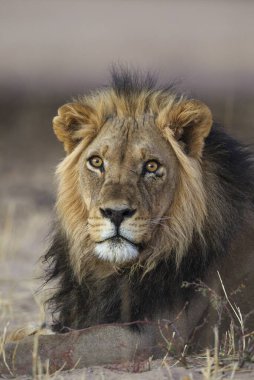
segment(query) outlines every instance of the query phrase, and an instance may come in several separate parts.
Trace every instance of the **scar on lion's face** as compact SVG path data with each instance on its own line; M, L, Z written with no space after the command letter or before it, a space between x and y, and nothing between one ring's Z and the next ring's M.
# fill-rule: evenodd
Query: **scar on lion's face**
M163 224L163 216L168 210L171 204L177 181L176 174L177 161L172 149L156 126L153 118L145 115L134 120L130 118L125 119L115 118L109 119L102 128L99 134L82 154L79 164L79 172L81 184L83 191L82 195L88 211L88 230L91 238L95 245L95 252L100 258L119 262L134 259L151 238L152 234L156 233L156 227Z

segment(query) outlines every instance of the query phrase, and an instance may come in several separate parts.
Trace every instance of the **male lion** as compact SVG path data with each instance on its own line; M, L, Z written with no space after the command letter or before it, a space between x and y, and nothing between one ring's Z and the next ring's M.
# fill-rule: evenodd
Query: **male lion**
M212 343L214 323L219 323L222 332L228 328L228 319L218 312L223 303L215 295L229 297L233 291L232 298L245 316L254 308L254 222L254 180L253 157L250 152L213 123L211 111L203 102L175 95L169 88L156 89L150 77L141 77L122 70L113 72L111 87L100 89L74 102L62 106L53 121L54 131L57 137L63 144L67 155L57 168L59 187L56 207L58 222L53 243L44 260L49 264L48 280L58 279L60 285L50 301L54 311L54 330L60 332L114 322L123 323L143 321L143 325L159 321L167 321L178 345L192 341L195 347L200 348ZM249 317L244 323L245 331L254 327L253 318ZM151 330L136 326L131 334L144 333Z

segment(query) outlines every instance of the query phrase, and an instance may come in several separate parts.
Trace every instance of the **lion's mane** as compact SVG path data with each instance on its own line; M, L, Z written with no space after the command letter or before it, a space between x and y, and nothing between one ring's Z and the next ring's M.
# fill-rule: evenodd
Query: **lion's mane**
M177 95L170 89L157 89L149 76L144 78L124 72L114 72L112 86L92 93L74 103L61 107L54 121L54 129L59 139L63 142L68 155L58 167L57 172L59 187L57 202L57 221L52 244L44 259L48 265L47 280L58 279L58 286L50 301L55 317L55 330L62 331L66 328L82 328L100 323L121 322L140 320L147 318L155 318L159 310L176 307L179 300L189 301L193 295L193 289L180 287L183 281L193 282L199 279L204 280L209 266L219 258L230 254L230 248L235 237L245 224L246 214L253 211L254 180L253 159L249 151L229 136L219 127L211 122L211 114L208 108L195 101ZM105 121L113 115L124 118L131 117L135 118L143 114L149 114L154 116L164 137L171 145L179 163L178 184L172 205L160 231L153 239L144 255L131 264L115 265L100 262L93 254L89 235L84 236L83 226L87 216L87 210L81 199L77 176L77 164L81 153L98 134ZM189 134L185 135L185 142L191 142L187 154L173 135L179 124L183 127L191 125ZM79 124L86 125L85 129L78 129ZM195 129L195 124L199 124L199 133ZM164 246L168 246L169 240L171 245L165 252Z

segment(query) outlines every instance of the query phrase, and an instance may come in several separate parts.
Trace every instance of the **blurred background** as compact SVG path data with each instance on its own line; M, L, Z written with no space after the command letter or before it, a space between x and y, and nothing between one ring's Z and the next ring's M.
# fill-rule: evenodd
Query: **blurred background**
M41 282L35 280L39 273L38 259L45 251L52 218L55 195L54 169L64 155L62 147L57 142L52 132L51 121L58 107L72 98L98 86L105 86L110 80L109 70L112 63L119 63L154 72L157 76L159 83L176 82L179 90L207 102L214 114L214 119L224 125L230 133L245 143L254 144L254 1L222 0L218 1L192 0L169 1L157 0L81 0L0 0L0 195L1 199L0 210L0 319L16 324L39 318L40 312L38 297L35 292Z

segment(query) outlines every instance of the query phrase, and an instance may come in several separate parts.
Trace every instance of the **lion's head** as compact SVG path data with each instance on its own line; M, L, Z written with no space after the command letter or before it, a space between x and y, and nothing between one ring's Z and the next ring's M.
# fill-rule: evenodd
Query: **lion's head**
M141 83L127 73L119 75L115 74L112 87L95 92L75 102L61 106L53 122L55 134L64 145L67 155L58 168L59 187L57 209L62 228L66 234L70 245L70 259L76 275L81 278L86 270L91 267L104 268L105 274L110 268L139 263L147 268L152 267L155 259L174 253L179 264L191 240L194 233L202 234L202 226L206 213L206 202L201 173L203 141L209 133L212 123L211 113L207 106L200 102L178 97L168 90L153 90L147 80Z

